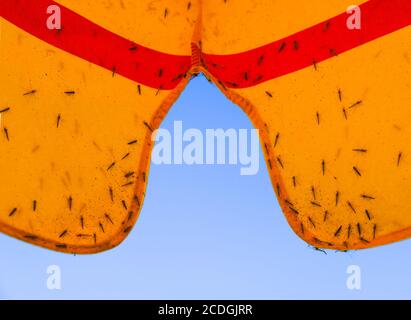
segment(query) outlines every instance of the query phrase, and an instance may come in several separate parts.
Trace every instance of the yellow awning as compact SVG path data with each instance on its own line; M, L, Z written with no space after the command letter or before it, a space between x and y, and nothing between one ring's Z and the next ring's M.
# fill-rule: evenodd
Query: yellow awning
M203 72L220 88L225 95L243 109L260 132L261 142L275 193L292 228L302 239L316 247L344 250L373 247L410 237L411 231L411 187L411 154L409 125L411 96L411 2L407 0L362 0L356 8L347 0L283 1L163 0L154 2L149 0L91 1L8 0L0 2L0 231L22 240L58 251L77 253L92 253L109 249L119 244L129 233L137 218L143 202L152 147L151 134L156 129L193 74Z

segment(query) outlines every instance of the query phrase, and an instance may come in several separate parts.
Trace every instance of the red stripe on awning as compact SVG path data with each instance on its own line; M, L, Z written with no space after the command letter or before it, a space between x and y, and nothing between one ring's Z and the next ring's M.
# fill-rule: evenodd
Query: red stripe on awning
M129 79L153 88L172 89L178 84L179 80L191 67L191 56L180 56L163 53L134 43L96 24L65 7L53 1L47 0L0 0L0 16L18 27L49 44L125 77ZM62 24L62 30L48 30L46 22L49 16L46 9L52 5L57 5L61 8Z
M288 37L246 52L227 55L202 54L203 60L208 70L227 87L234 88L246 88L302 69L328 59L410 25L411 21L411 0L371 0L360 6L362 15L361 30L351 30L347 28L347 20L350 14L344 13Z

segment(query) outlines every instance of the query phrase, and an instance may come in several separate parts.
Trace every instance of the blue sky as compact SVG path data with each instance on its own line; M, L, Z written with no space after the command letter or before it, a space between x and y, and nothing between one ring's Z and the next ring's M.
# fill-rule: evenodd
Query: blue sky
M344 253L329 251L327 255L309 247L292 232L280 210L269 180L263 157L260 150L260 169L258 175L244 176L239 175L241 165L200 166L178 165L151 165L147 195L138 223L124 243L113 250L96 255L80 256L68 255L44 250L0 234L0 298L9 299L319 299L411 299L411 240L373 249ZM252 129L251 123L241 110L226 99L215 87L201 76L192 80L163 123L162 128L173 129L173 121L182 120L184 128L221 128ZM46 271L49 265L58 265L61 270L62 290L49 290L46 285L48 275ZM346 285L348 275L346 271L351 264L361 267L361 290L349 290Z

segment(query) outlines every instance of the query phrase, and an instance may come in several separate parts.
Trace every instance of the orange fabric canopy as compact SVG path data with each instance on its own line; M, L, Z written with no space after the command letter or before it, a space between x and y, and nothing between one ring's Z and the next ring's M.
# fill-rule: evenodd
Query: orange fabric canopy
M55 250L74 253L93 253L109 249L119 244L129 233L137 218L143 203L152 146L151 136L193 74L202 72L216 84L225 95L244 110L258 129L272 183L281 206L292 228L302 239L316 247L343 250L373 247L409 237L411 233L410 198L411 170L410 130L411 108L410 72L411 54L411 2L407 0L378 0L360 1L359 7L350 7L349 0L275 1L188 0L132 1L9 0L0 2L0 151L0 231L28 242ZM60 19L62 24L57 28L50 28Z

